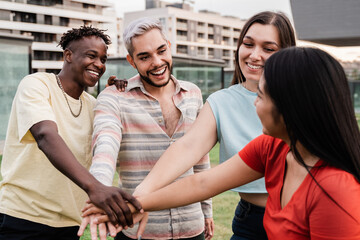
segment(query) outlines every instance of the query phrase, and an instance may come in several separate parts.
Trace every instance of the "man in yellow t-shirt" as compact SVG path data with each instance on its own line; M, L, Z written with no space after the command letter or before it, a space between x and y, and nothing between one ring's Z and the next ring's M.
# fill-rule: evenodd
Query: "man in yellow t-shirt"
M3 179L0 185L0 239L12 240L27 239L42 240L67 239L71 240L78 239L77 235L78 227L81 221L81 210L88 194L91 201L103 209L113 217L112 221L125 225L132 225L132 218L125 205L123 198L131 202L140 209L141 207L133 197L117 188L103 185L99 182L88 172L91 162L91 139L92 131L94 98L83 90L87 87L94 86L98 81L105 71L105 64L107 57L107 45L111 43L108 35L96 28L83 26L77 29L70 30L63 35L59 44L64 50L64 66L58 75L47 73L37 73L26 76L19 85L13 102L4 150L1 171Z

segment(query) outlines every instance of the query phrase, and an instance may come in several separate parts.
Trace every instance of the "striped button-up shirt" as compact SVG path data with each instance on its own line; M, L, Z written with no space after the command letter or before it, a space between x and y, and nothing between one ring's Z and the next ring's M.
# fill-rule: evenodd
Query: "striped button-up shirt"
M99 181L108 186L112 185L114 174L118 169L121 188L131 194L146 176L165 150L175 141L181 137L190 127L195 120L203 104L201 92L197 86L189 82L176 80L172 75L172 80L175 84L176 88L173 98L174 104L182 113L172 137L168 136L165 131L165 124L159 102L146 91L138 74L128 81L126 92L119 92L115 86L109 87L102 91L98 97L95 112L93 139L93 161L90 171ZM142 237L146 239L176 239L193 237L204 231L204 218L212 217L211 199L203 202L177 208L150 213L146 229ZM210 167L209 157L207 153L195 166L179 178L211 168ZM137 224L134 228L122 231L125 235L135 238L137 229Z

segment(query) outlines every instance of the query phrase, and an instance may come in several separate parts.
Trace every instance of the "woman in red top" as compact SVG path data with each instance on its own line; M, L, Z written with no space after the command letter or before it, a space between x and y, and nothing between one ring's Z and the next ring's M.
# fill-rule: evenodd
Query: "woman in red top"
M273 54L266 62L263 76L260 80L257 98L255 102L256 110L262 123L264 134L250 142L244 149L227 161L210 170L183 179L155 192L139 198L144 210L157 210L171 208L203 200L227 190L265 176L266 187L269 194L264 217L264 226L269 239L360 239L360 133L356 120L346 77L341 65L332 57L322 50L310 48L288 48Z

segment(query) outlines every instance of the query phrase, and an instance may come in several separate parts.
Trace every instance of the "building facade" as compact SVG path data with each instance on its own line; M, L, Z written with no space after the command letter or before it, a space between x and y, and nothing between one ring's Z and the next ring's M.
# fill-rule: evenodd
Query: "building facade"
M32 72L42 71L53 72L58 72L62 66L62 49L57 45L63 33L72 28L76 28L82 25L91 25L103 29L108 29L107 34L113 39L117 39L117 20L113 4L105 0L0 0L0 33L11 33L26 36L31 36L35 39L32 44ZM109 56L118 54L118 42L113 40L113 44L108 49Z
M293 18L298 38L302 40L310 41L323 44L338 46L360 46L360 0L347 0L343 1L335 0L290 0Z
M165 7L147 9L143 11L129 12L124 14L124 28L133 20L143 17L148 17L159 18L164 26L164 32L171 43L171 49L173 56L178 56L211 60L216 59L224 61L226 66L225 71L230 71L234 69L234 56L240 32L245 22L239 18L222 16L217 13L205 11L199 12L194 12L188 8L184 9L170 6ZM127 52L122 45L120 52L120 56L125 56Z

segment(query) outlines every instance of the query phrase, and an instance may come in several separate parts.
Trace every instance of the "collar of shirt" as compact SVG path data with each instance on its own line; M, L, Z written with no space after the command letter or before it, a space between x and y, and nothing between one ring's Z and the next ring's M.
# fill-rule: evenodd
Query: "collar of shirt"
M141 82L140 75L138 74L133 77L129 79L128 80L128 85L125 91L130 91L137 88L140 88L143 93L149 95L150 95L146 90L144 86L142 80ZM178 81L173 75L171 75L171 79L175 84L176 87L174 95L178 94L181 90L188 91L190 91L189 90L182 81Z

